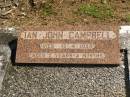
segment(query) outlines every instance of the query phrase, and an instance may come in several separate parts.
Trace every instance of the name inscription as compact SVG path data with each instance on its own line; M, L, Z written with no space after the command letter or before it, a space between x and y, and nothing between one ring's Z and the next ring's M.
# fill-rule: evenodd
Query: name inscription
M85 40L89 40L87 39L92 40L105 40L112 39L116 38L116 34L112 31L25 31L25 32L21 34L21 38L26 39L74 39Z
M118 55L115 53L111 51L116 48L117 44L114 42L117 41L117 35L115 32L111 31L24 31L19 34L19 38L17 52L16 60L17 62L34 63L76 63L95 64L105 64L103 63L111 64L112 62L116 64L117 64L118 57L117 56L116 61L112 60L113 55ZM21 55L18 53L23 52ZM109 44L110 44L110 46L106 46ZM105 48L108 47L110 48Z

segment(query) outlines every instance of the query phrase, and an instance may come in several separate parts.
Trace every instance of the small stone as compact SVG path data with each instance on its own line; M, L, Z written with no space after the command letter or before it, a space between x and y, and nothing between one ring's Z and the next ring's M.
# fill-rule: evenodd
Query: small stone
M4 65L2 64L4 63L0 62L0 68Z
M86 23L89 23L88 19L84 19L82 20Z
M122 3L125 3L127 1L125 0L121 0Z
M15 5L16 6L20 5L19 4L19 0L13 0L13 2Z
M3 61L4 60L4 56L0 56L0 61Z
M123 64L124 62L120 63L122 64L121 66L122 68L126 68L125 67Z
M106 4L107 4L107 0L101 0L101 3Z
M23 12L19 15L22 16L26 16L28 15L24 12Z

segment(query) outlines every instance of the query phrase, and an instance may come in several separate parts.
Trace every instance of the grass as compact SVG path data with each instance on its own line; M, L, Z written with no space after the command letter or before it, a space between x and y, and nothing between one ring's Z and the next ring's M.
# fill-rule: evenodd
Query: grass
M53 0L49 0L49 1L45 3L42 7L42 15L47 16L49 16L55 14L57 13L53 10L53 5L52 7L53 3Z
M129 13L126 17L126 21L129 22L130 22L130 15Z
M86 16L91 16L95 18L102 19L106 19L115 17L114 16L114 12L112 8L110 6L106 5L99 5L101 6L87 4L83 4L79 7L78 12L80 15L86 15L84 16L88 15Z

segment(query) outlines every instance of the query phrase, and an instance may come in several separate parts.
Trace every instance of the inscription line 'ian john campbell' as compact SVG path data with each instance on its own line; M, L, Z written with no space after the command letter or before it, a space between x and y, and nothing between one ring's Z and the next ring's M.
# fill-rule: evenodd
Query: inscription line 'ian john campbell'
M74 39L83 40L107 40L114 39L116 38L116 34L112 31L25 31L21 33L20 37L24 39L56 39L60 40L65 39L71 39L76 40Z

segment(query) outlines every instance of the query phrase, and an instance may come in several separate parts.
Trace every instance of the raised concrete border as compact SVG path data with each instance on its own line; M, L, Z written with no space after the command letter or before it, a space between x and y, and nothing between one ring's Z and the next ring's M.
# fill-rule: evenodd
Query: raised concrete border
M9 42L12 42L10 41L15 40L13 39L17 37L16 29L14 28L10 28L6 27L4 28L0 28L0 90L2 88L2 84L3 80L6 70L6 65L11 62L10 59L11 54L11 50L9 46Z
M130 25L125 25L120 27L120 32L119 30L120 34L121 44L120 42L121 46L122 49L127 49L128 53L127 57L128 55L128 61L129 71L130 69ZM129 79L130 81L130 77L129 75ZM130 76L130 71L129 74Z

